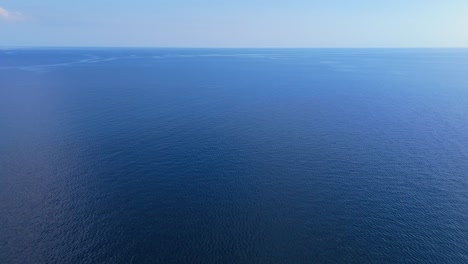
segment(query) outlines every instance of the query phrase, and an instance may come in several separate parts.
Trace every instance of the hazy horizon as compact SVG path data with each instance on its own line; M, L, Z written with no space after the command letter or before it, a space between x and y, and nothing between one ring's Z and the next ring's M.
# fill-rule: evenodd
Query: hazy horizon
M34 48L43 49L62 49L60 48L69 49L135 49L229 49L233 50L238 49L260 50L277 49L281 50L282 49L299 49L297 50L306 49L315 49L319 50L322 49L326 50L363 49L376 49L401 50L426 49L430 49L449 50L454 49L459 50L468 49L468 46L452 47L422 47L424 46L419 47L415 46L416 47L407 46L409 47L364 47L366 46L360 47L247 47L220 47L212 46L214 47L206 46L195 47L191 46L42 46L39 45L35 46L0 46L0 49L36 49Z

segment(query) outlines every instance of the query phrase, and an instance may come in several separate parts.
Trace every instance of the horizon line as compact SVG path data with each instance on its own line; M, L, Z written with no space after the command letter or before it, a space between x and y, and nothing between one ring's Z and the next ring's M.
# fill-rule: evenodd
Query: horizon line
M30 49L34 48L43 49L58 49L62 48L69 49L77 49L81 48L88 49L468 49L468 46L464 47L435 46L421 47L412 46L404 47L406 46L396 47L334 47L218 47L212 46L214 47L206 46L208 47L174 46L109 46L61 46L57 45L51 46L40 45L36 46L0 46L0 49Z

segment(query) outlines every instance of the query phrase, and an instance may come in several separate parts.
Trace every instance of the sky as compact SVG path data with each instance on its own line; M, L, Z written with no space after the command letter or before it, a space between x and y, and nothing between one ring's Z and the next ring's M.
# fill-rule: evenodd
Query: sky
M201 47L234 48L238 47L265 48L284 48L389 47L468 47L468 0L275 0L122 0L81 0L77 1L51 0L0 0L0 46L7 47L16 46L127 47Z

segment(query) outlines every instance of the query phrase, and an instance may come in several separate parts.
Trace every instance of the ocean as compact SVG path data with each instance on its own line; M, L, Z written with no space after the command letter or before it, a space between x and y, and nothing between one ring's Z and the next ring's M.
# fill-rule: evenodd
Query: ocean
M468 49L122 49L87 48L13 49L2 48L0 52L0 263L468 263Z

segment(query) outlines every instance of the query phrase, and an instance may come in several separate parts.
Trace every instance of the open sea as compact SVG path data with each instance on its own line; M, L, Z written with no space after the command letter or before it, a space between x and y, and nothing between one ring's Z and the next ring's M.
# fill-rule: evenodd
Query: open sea
M0 263L371 263L468 263L468 49L35 49L4 49L0 50Z

